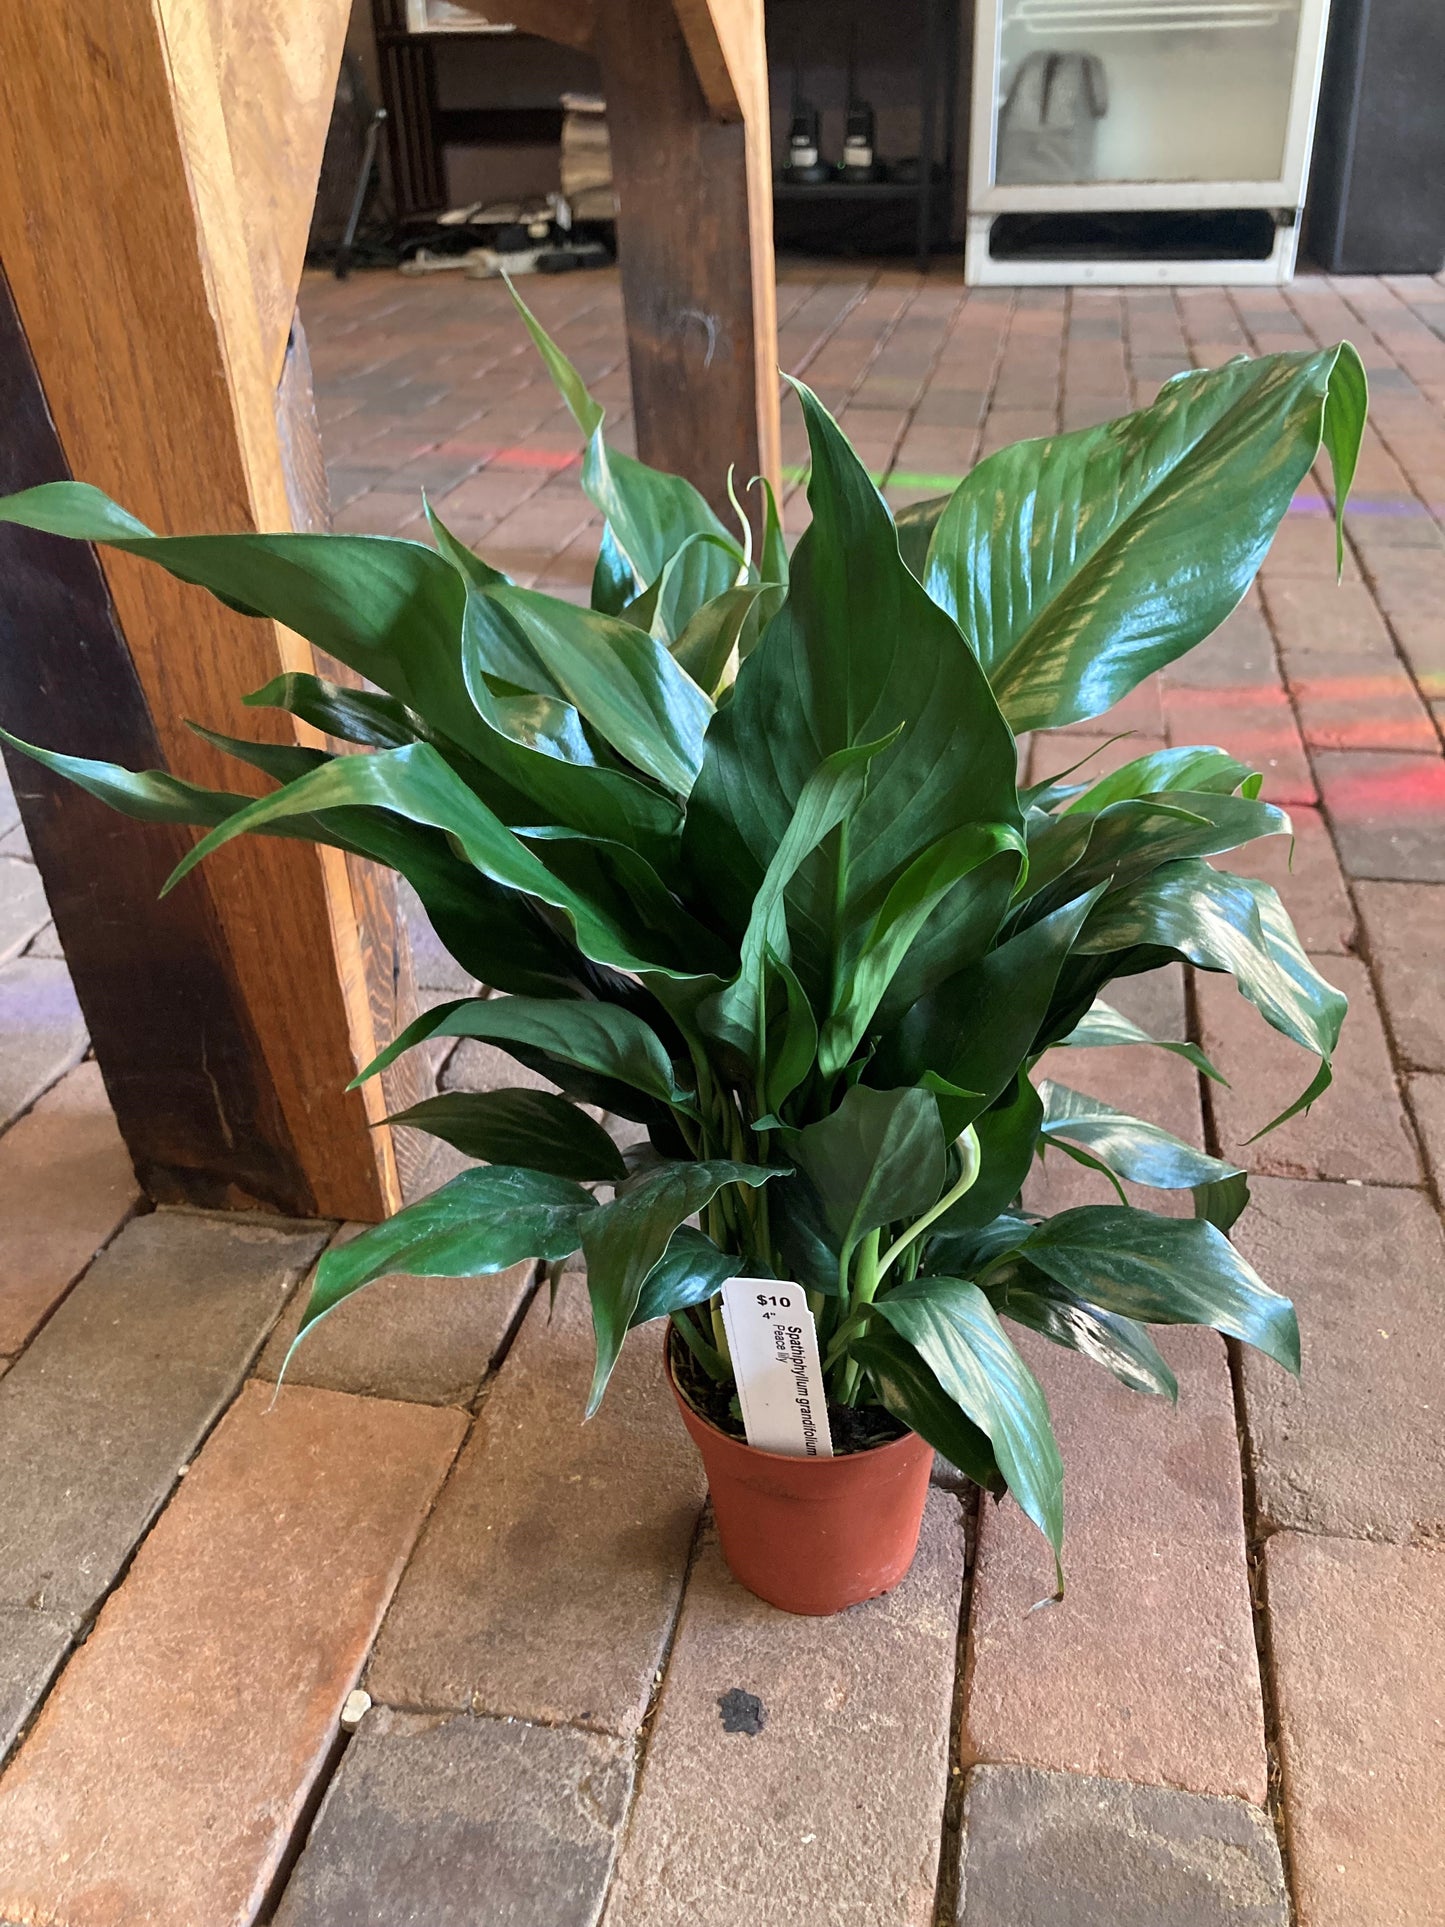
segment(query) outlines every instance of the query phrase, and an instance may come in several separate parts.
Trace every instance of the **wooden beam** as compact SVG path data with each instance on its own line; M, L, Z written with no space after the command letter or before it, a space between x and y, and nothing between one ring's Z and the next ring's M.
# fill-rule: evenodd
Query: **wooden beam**
M731 462L742 482L761 472L777 487L780 479L775 288L761 0L713 0L714 26L727 17L723 46L744 119L720 120L714 114L674 0L596 0L595 46L601 64L617 196L619 248L639 453L644 460L689 477L724 516L730 516L724 477Z
M282 374L348 21L349 6L314 0L292 5L283 0L164 0L160 7L168 42L182 59L188 46L197 58L188 93L201 86L208 97L206 141L213 144L222 133L235 192L234 213L244 239L265 368L273 389Z
M225 123L224 94L240 80L218 70L211 14L187 0L92 0L84 7L0 7L0 255L55 436L49 468L94 482L160 531L287 526L288 506L275 419L275 386L240 209L243 197ZM366 1128L381 1099L343 1093L355 1063L376 1042L351 885L341 855L265 839L227 847L184 890L196 899L188 970L201 946L214 981L233 985L237 1047L221 1068L203 1057L197 1074L215 1076L213 1129L199 1144L193 1190L181 1165L170 1166L179 1195L216 1196L351 1217L380 1217L399 1197L390 1133ZM104 743L104 715L92 716L86 749L126 759L143 722L164 765L200 784L240 788L235 767L188 731L187 716L233 727L240 695L284 668L310 667L310 649L272 624L247 620L135 558L107 553L102 564L113 622L92 632L110 658L101 687L114 691L133 673L134 728ZM163 1044L182 956L172 925L147 922L150 943L133 950L129 1028L85 1005L110 1088L140 1088L140 1055ZM154 881L156 832L128 825L89 860L123 872L107 880L125 915L146 918ZM67 688L50 680L32 641L21 659L32 683L21 708L29 719L47 695L49 723L33 733L73 749ZM41 837L40 865L53 899L84 891L85 840L57 830ZM39 634L20 605L21 638ZM45 808L89 810L79 796ZM92 581L85 604L93 622L99 601Z

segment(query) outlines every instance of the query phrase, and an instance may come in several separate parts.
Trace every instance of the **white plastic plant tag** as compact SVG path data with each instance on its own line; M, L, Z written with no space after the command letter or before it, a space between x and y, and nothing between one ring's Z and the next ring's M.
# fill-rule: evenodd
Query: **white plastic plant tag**
M791 1456L833 1457L815 1323L803 1288L795 1283L737 1276L722 1287L722 1308L748 1443L755 1448Z

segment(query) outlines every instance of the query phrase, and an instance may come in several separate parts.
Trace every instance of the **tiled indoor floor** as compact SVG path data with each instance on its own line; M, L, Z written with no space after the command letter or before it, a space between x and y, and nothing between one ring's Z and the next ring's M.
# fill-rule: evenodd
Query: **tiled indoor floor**
M601 1418L579 1425L589 1341L575 1280L551 1320L530 1271L456 1285L408 1279L373 1287L304 1347L273 1406L274 1366L327 1228L135 1211L135 1196L11 807L0 805L0 1630L0 1922L67 1927L221 1927L274 1916L285 1927L585 1927L1054 1927L1438 1927L1445 1922L1445 1271L1438 1211L1445 1166L1445 284L1304 278L1286 291L966 292L944 262L928 277L851 263L781 269L782 359L833 406L895 504L937 492L1008 440L1092 423L1145 401L1177 367L1351 337L1369 368L1374 401L1338 587L1324 475L1302 490L1253 591L1216 638L1122 706L1123 746L1085 729L1031 745L1035 771L1166 743L1219 740L1256 763L1296 824L1295 854L1264 857L1322 971L1352 997L1335 1087L1312 1113L1251 1146L1255 1074L1299 1069L1220 980L1137 979L1128 1007L1161 1034L1195 1035L1239 1088L1206 1087L1176 1057L1100 1050L1070 1080L1250 1163L1258 1177L1240 1245L1300 1306L1306 1349L1302 1388L1203 1333L1164 1337L1183 1387L1177 1412L1131 1396L1061 1352L1040 1359L1069 1467L1069 1595L1060 1609L1030 1614L1050 1575L1016 1512L936 1484L917 1566L895 1595L829 1622L790 1620L744 1595L723 1569L650 1338L632 1343ZM338 527L416 534L422 488L455 531L518 579L584 596L597 532L577 484L576 439L497 284L383 274L307 282L303 295ZM617 281L606 272L526 288L627 439L628 384ZM785 404L790 529L804 526L797 408ZM514 1073L468 1045L443 1080L479 1088ZM761 1732L727 1731L717 1699L737 1687L762 1701ZM421 982L456 992L429 946ZM1054 1200L1093 1195L1054 1173Z

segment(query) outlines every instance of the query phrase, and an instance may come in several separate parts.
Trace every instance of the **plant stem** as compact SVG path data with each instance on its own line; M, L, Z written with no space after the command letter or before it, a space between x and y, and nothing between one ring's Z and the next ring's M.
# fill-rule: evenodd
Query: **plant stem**
M690 1317L684 1311L674 1311L671 1316L673 1324L689 1350L715 1382L720 1382L727 1376L728 1367L721 1355L704 1339Z
M917 1219L895 1240L879 1261L879 1272L885 1272L914 1241L970 1189L978 1177L981 1164L981 1152L976 1132L970 1124L959 1138L963 1168L960 1179L932 1208Z
M859 1245L851 1309L844 1325L862 1325L864 1308L872 1303L882 1276L883 1268L879 1258L880 1230L876 1228L866 1235ZM840 1404L852 1404L862 1371L855 1361L847 1358L839 1377L838 1394Z
M730 1374L733 1370L729 1345L722 1314L721 1295L715 1295L709 1302L709 1306L715 1347L726 1373Z

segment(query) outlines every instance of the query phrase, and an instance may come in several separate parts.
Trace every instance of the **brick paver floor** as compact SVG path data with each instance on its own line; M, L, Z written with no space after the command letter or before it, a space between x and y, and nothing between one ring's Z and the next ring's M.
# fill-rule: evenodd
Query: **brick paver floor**
M388 1283L335 1321L274 1402L270 1383L326 1228L138 1208L9 790L0 788L0 1746L0 1927L226 1927L274 1917L290 1927L588 1927L1327 1927L1440 1927L1445 1921L1445 1405L1445 969L1445 281L1304 278L1287 290L967 291L944 262L929 276L856 264L781 269L781 358L833 407L896 506L943 490L994 447L1127 411L1180 367L1350 337L1370 370L1373 404L1337 589L1326 474L1303 488L1247 600L1204 648L1127 699L1114 761L1156 744L1218 740L1255 762L1296 823L1297 845L1236 859L1281 886L1307 946L1354 1002L1336 1086L1310 1116L1245 1149L1260 1121L1248 1082L1272 1045L1229 986L1170 972L1126 984L1118 1001L1158 1033L1200 1037L1240 1088L1207 1086L1163 1054L1100 1050L1072 1080L1251 1165L1258 1176L1240 1245L1301 1306L1306 1364L1299 1388L1208 1334L1164 1336L1182 1384L1178 1413L1141 1402L1037 1346L1071 1469L1070 1596L1059 1610L1028 1613L1050 1584L1036 1539L939 1472L918 1563L898 1593L831 1622L788 1620L739 1591L716 1553L695 1461L662 1390L651 1334L632 1341L601 1419L580 1429L587 1319L574 1281L551 1319L528 1266L493 1281ZM517 579L583 598L598 530L578 486L576 437L497 285L384 275L308 280L303 295L338 527L419 536L422 490L456 532ZM618 283L603 272L528 287L629 447L628 384ZM453 1088L505 1080L506 1059L466 1045L439 1069ZM417 979L433 997L468 988L419 922ZM1031 743L1039 775L1104 742L1099 724ZM805 526L800 421L786 405L787 528ZM1054 1209L1100 1195L1073 1165L1035 1181ZM737 1687L761 1702L759 1731L725 1729L717 1699Z

